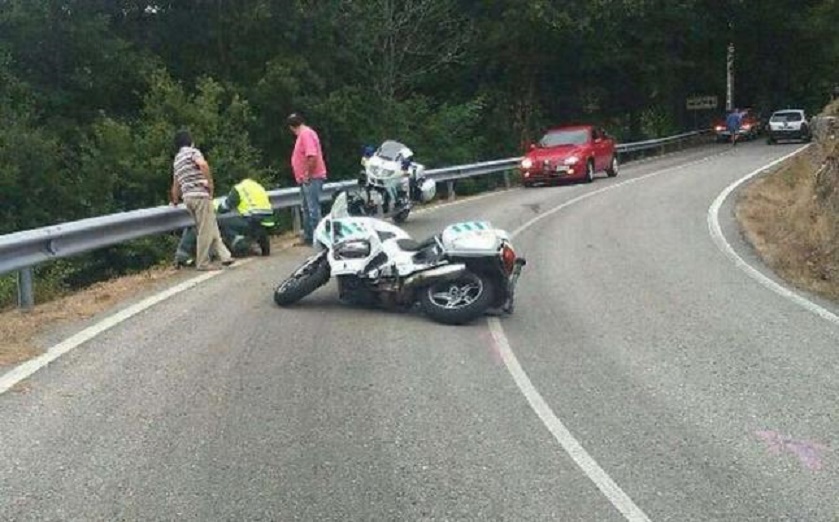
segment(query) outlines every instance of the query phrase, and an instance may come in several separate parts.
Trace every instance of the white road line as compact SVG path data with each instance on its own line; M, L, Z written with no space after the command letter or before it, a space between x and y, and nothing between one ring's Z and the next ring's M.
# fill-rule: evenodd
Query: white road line
M627 520L634 522L649 522L649 518L597 463L585 450L556 415L534 386L521 366L511 348L498 318L492 317L489 321L489 329L505 364L516 384L540 419L569 456Z
M618 183L580 195L531 219L520 226L511 233L511 238L515 238L519 234L536 223L564 209L581 201L599 194L633 183L649 178L654 177L670 172L682 169L702 163L723 155L727 154L727 152L723 152L687 163L657 171Z
M532 408L563 449L624 517L631 521L649 521L648 517L583 448L553 411L532 383L515 356L499 318L488 318L489 329L510 374ZM805 146L763 167L732 184L721 193L708 211L708 223L717 246L742 269L766 286L825 318L839 324L839 318L826 310L778 285L744 262L732 249L722 234L717 217L723 201L737 186L754 176L788 159L806 148ZM727 151L688 163L654 172L605 187L576 197L526 222L511 233L512 239L536 223L572 205L591 197L626 185L705 162L731 152Z
M160 292L124 309L77 333L65 340L51 347L43 354L35 358L20 364L0 377L0 394L4 393L20 382L65 354L100 334L147 309L177 294L219 275L221 271L204 273L203 274ZM237 260L236 267L247 264L253 259Z
M55 360L102 333L149 308L173 296L219 275L220 271L203 274L161 292L105 318L101 321L77 333L65 340L49 348L44 354L20 364L0 377L0 396L20 382L26 379ZM475 201L501 194L507 190L501 190L478 196L464 198L460 200L449 202L423 209L418 209L414 214L420 214L463 203ZM252 259L237 260L237 267L250 263Z
M783 157L763 167L754 171L726 187L717 197L709 208L707 216L707 222L712 239L719 249L742 271L765 287L825 319L839 326L839 316L803 297L774 281L749 264L736 253L724 236L719 221L719 212L724 202L735 189L748 180L768 170L807 149L811 145L806 145Z
M517 386L539 418L563 449L620 513L628 520L634 522L650 521L648 517L597 463L570 432L537 390L518 361L510 345L499 319L494 317L487 320L491 334L500 352L505 365ZM639 181L700 164L731 152L725 151L695 161L657 171L618 183L580 195L531 219L510 233L512 239L538 222L568 207L593 196Z

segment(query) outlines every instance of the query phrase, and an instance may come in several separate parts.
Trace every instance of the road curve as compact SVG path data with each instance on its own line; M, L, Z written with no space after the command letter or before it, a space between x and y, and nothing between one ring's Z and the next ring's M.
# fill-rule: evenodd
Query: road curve
M90 341L29 378L27 392L0 394L0 520L132 519L225 520L414 520L418 519L621 520L625 518L551 435L507 370L502 353L484 321L463 328L442 327L416 314L397 314L347 308L337 303L334 286L323 288L294 308L280 310L271 302L271 287L305 256L306 249L296 248L240 267L159 304ZM729 183L795 149L748 144L706 147L624 167L617 179L598 178L593 184L514 190L412 216L406 228L420 238L454 220L484 218L517 234L516 245L530 260L518 294L517 314L501 319L504 336L536 391L595 462L651 520L835 520L839 510L839 461L836 454L839 328L760 285L739 270L714 245L705 219L711 202ZM729 206L722 207L722 228L744 259L757 262L738 237ZM534 218L571 201L577 202L534 222ZM575 199L613 185L614 189Z

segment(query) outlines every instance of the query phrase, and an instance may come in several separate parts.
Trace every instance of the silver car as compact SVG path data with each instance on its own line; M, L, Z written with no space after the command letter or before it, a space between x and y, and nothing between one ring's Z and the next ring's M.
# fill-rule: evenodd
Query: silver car
M804 110L798 109L787 109L774 112L770 118L767 128L767 143L771 145L780 140L802 140L808 143L812 138L809 124Z

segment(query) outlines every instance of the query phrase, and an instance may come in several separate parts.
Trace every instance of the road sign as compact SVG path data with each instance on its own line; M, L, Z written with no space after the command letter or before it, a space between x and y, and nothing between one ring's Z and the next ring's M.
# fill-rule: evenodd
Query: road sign
M697 110L716 109L718 105L718 96L695 96L687 99L687 110Z

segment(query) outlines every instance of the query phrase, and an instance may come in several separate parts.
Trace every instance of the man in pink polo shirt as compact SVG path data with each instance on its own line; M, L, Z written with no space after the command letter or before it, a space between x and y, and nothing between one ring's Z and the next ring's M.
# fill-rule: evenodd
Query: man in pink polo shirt
M324 181L327 176L327 172L318 135L313 129L306 125L302 117L297 113L293 113L288 117L287 122L292 132L297 136L291 159L291 163L296 182L300 186L303 205L303 216L304 240L310 247L313 243L313 232L321 218L321 211L320 198Z

